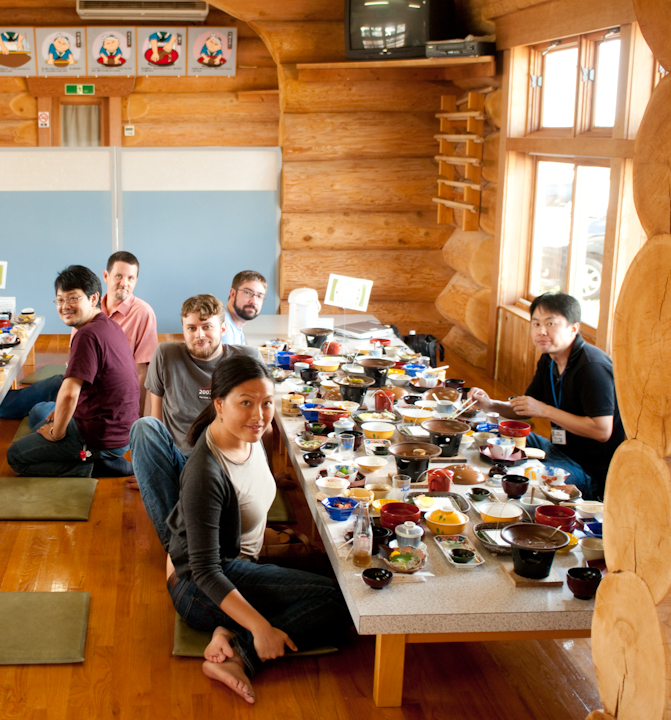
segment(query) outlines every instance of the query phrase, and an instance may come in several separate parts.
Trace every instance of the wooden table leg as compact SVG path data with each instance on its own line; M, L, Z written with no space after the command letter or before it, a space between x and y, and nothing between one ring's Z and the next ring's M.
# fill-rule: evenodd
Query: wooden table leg
M377 707L398 707L402 705L403 682L406 636L402 634L376 635L376 641L373 698Z
M26 358L25 365L29 365L34 366L35 364L35 345L33 345L28 354Z

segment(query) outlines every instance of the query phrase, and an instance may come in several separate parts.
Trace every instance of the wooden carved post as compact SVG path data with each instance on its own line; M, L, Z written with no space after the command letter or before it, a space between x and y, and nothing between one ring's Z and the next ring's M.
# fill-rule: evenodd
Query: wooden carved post
M649 238L630 266L618 300L613 329L613 359L616 388L624 427L629 439L618 448L611 463L606 486L604 517L604 542L608 572L597 593L592 631L593 658L604 711L592 712L587 720L667 720L671 715L671 417L669 354L671 347L671 239L668 186L671 182L671 131L670 118L671 78L665 77L654 90L637 135L634 159L634 198L641 223ZM671 44L667 30L671 11L666 0L633 0L643 34L656 58L671 65Z

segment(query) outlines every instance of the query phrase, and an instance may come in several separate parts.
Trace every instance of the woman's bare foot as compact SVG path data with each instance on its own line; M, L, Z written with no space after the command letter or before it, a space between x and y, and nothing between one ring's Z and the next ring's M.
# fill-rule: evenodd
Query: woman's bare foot
M204 652L204 656L207 661L214 663L223 663L228 659L233 658L236 652L231 645L230 641L236 634L219 625L215 630L209 643Z
M245 668L243 660L236 651L234 657L226 659L223 663L215 663L208 661L203 662L203 670L206 676L214 680L221 682L230 688L237 694L250 704L254 704L255 698L252 686L245 672Z

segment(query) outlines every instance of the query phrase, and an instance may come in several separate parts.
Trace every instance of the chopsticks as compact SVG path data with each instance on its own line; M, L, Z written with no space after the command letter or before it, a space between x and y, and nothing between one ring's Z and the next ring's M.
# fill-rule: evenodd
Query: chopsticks
M427 369L423 372L428 373L435 373L440 372L449 368L449 365L445 365L440 367Z
M464 404L460 410L454 414L453 414L447 419L453 420L455 419L465 412L471 409L475 405L479 402L475 399L471 398L466 404Z

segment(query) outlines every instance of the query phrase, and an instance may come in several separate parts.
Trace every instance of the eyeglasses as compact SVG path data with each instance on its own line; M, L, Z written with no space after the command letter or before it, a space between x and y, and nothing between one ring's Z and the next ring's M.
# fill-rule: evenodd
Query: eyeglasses
M66 305L69 306L73 306L77 304L84 296L79 296L75 297L71 297L63 299L60 298L53 301L57 307L61 307Z
M261 301L263 301L265 297L265 293L256 293L250 290L246 289L239 289L238 292L242 292L248 299L257 298Z

